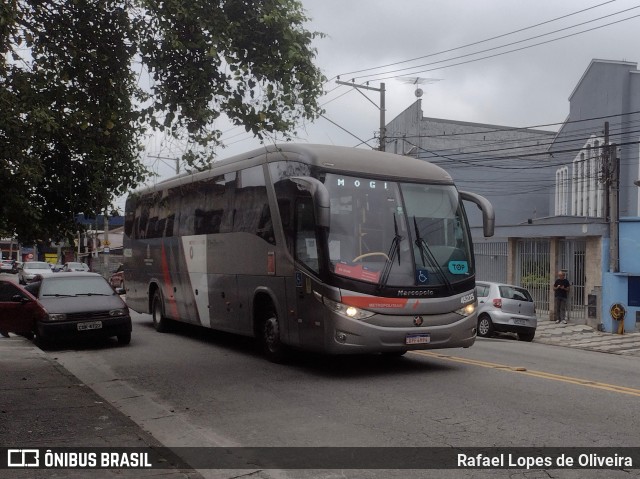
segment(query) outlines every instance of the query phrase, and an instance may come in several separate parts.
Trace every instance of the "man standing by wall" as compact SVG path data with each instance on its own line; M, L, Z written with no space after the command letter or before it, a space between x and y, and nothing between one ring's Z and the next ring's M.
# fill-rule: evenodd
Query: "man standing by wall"
M566 277L565 271L559 271L556 279L553 285L555 300L555 322L567 324L567 309L568 293L570 288L570 284Z

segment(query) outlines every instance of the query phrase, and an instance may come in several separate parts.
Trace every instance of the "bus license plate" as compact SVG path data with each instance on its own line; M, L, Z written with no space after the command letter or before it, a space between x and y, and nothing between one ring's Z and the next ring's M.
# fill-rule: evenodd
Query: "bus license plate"
M423 344L430 343L430 333L419 333L417 334L408 334L405 339L405 344L409 345L418 344Z
M77 324L77 329L80 331L88 330L101 329L102 327L102 322L100 321L96 321L92 322L82 322Z

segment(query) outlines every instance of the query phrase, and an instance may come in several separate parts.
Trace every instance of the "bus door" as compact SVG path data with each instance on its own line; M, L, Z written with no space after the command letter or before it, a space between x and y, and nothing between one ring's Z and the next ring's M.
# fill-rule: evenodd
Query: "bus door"
M313 293L318 290L320 261L317 233L316 213L317 209L310 189L306 187L305 181L296 181L289 178L278 181L274 184L287 250L294 263L293 267L294 275L287 278L287 304L288 318L285 329L290 345L302 345L309 348L321 348L323 339L323 322L321 316L323 309Z
M310 196L298 196L295 203L295 233L294 256L296 260L295 276L296 286L296 305L298 329L301 345L311 349L322 349L324 345L324 326L323 315L324 309L318 301L314 293L322 289L319 278L319 250L313 200Z

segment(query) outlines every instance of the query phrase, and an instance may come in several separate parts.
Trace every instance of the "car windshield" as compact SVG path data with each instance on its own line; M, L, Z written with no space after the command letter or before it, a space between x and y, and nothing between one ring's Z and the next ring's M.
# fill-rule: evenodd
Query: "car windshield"
M105 279L99 276L66 277L56 276L48 278L42 282L39 294L40 297L51 296L68 296L91 295L111 295L115 294L111 286L107 283Z
M331 198L329 240L329 256L333 272L337 275L363 281L396 286L416 285L421 286L450 285L465 279L473 274L468 232L465 215L460 205L457 192L453 185L400 183L331 174L327 174L325 183Z
M23 268L26 269L49 269L49 264L45 262L27 262L29 263L24 263Z

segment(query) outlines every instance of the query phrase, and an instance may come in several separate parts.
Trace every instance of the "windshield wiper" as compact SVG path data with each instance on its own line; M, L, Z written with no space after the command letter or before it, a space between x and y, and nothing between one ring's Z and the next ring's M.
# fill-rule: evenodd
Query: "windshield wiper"
M77 296L110 296L114 294L115 293L94 293L88 292L90 293L79 293L75 295Z
M44 296L51 297L74 297L77 295L73 294L64 294L57 293L53 294L44 294L41 296L46 297Z
M413 217L415 233L415 243L419 249L423 266L427 266L427 260L431 267L435 269L450 292L452 289L451 283L440 265L433 254L426 241L421 237L415 215Z
M399 265L401 264L400 251L400 243L404 238L399 234L397 222L395 212L393 216L394 222L395 235L393 239L387 256L390 258L386 261L378 283L378 289L380 289L386 285L390 273L396 256L397 256Z

